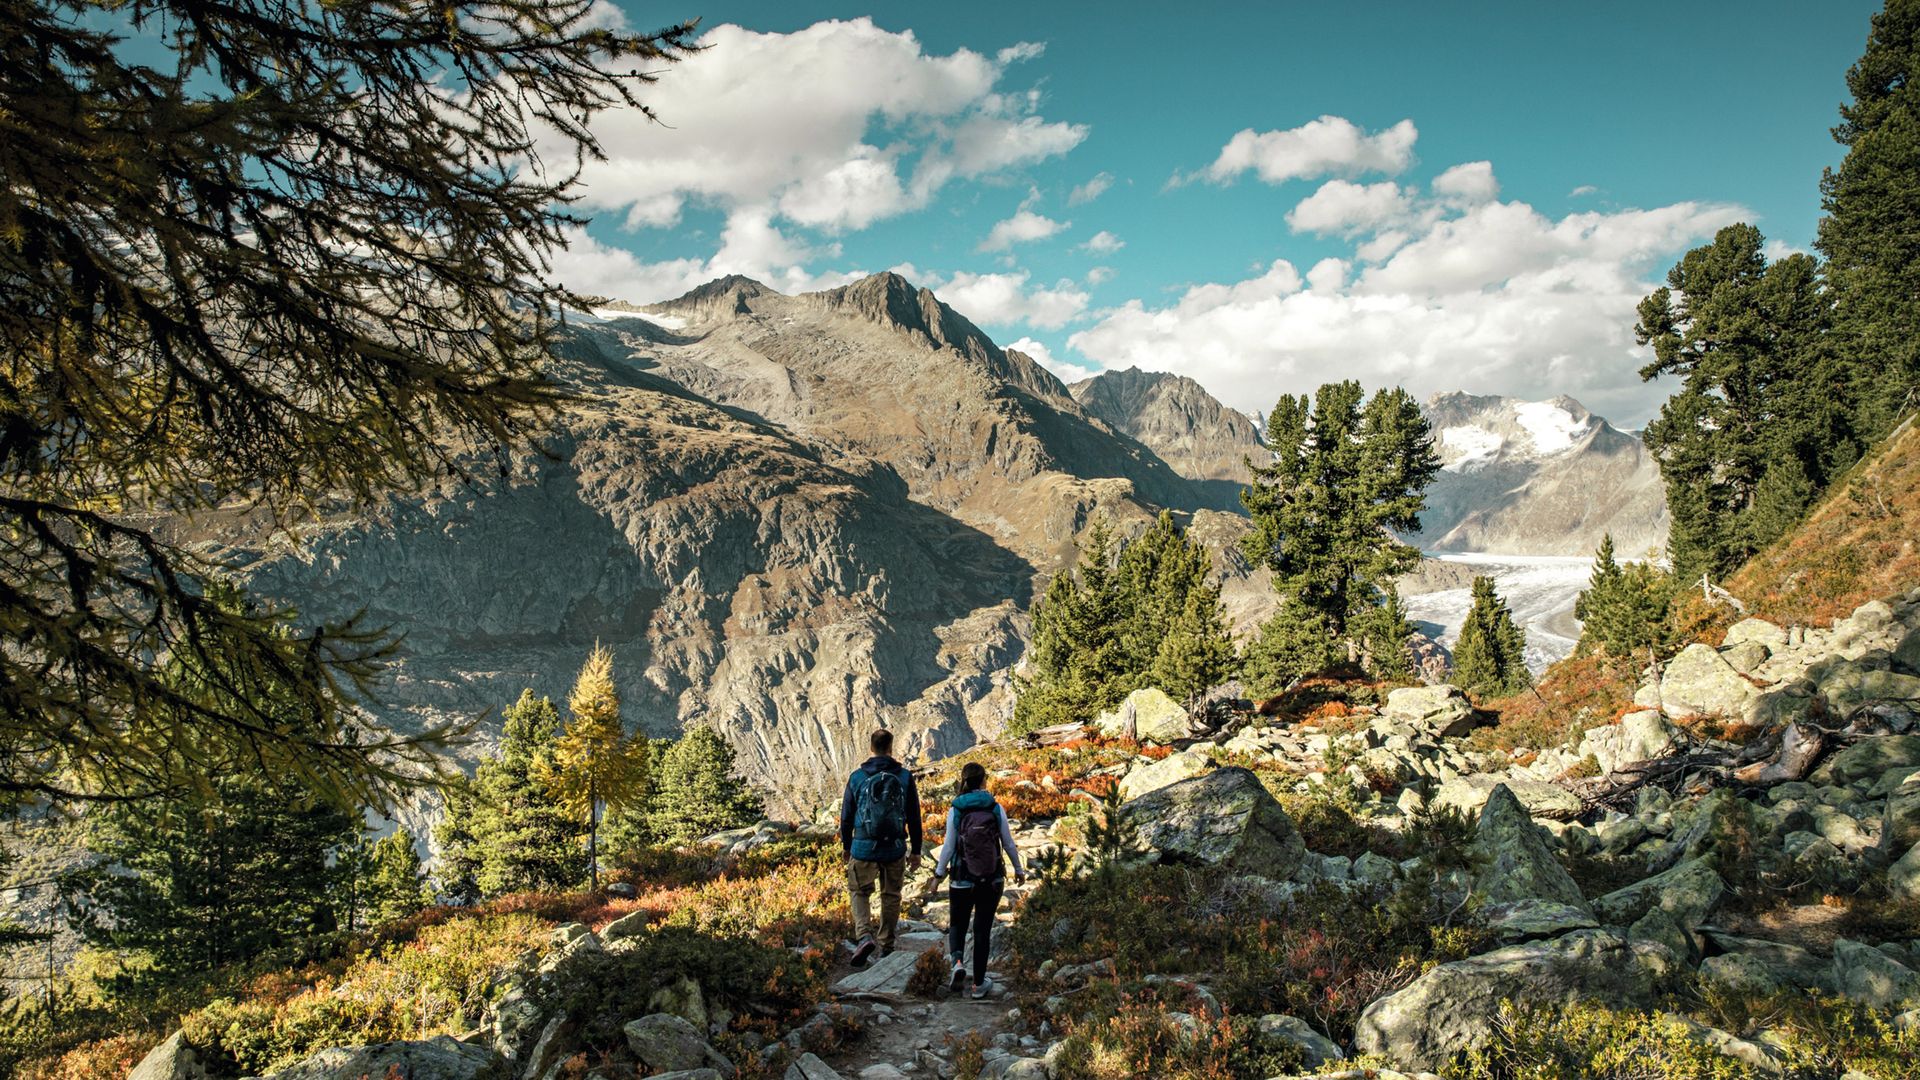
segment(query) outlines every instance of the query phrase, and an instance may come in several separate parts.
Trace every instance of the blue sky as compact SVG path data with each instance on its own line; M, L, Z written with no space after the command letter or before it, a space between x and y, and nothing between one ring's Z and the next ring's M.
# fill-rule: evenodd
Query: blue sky
M1130 364L1191 374L1231 404L1252 411L1332 377L1537 398L1567 392L1626 426L1642 424L1670 388L1640 385L1630 335L1633 303L1681 252L1733 220L1754 220L1782 251L1810 247L1818 214L1818 174L1839 156L1828 132L1876 2L1796 4L1269 4L1252 11L1189 3L1171 17L1138 5L895 5L881 13L824 4L721 3L686 9L624 4L634 27L699 16L713 48L668 71L646 96L670 127L612 115L597 126L615 160L587 175L591 226L557 266L575 287L636 302L662 299L721 272L747 272L784 291L822 287L891 267L930 287L1004 343L1027 349L1065 375Z

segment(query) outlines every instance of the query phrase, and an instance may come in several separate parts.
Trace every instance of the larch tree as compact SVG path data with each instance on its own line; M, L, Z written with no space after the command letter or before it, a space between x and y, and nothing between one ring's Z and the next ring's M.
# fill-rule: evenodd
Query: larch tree
M1838 348L1855 363L1853 379L1868 432L1878 435L1915 404L1910 397L1920 382L1920 0L1888 0L1873 18L1864 53L1845 76L1851 99L1840 107L1840 121L1831 134L1846 150L1842 163L1825 171L1821 185L1823 210L1816 246L1826 259L1824 273L1834 297Z
M1395 578L1418 565L1419 551L1397 540L1392 533L1417 531L1425 491L1441 469L1428 424L1412 396L1397 388L1381 390L1368 399L1357 381L1323 384L1312 398L1283 396L1268 416L1266 444L1271 460L1254 466L1254 481L1241 497L1254 525L1241 543L1249 558L1273 571L1274 588L1288 601L1281 611L1304 625L1268 628L1287 634L1285 648L1257 649L1255 655L1303 658L1310 651L1297 647L1303 634L1325 634L1329 641L1328 655L1359 659L1366 650L1360 632L1388 600L1387 588Z
M1497 594L1492 577L1475 577L1472 589L1473 603L1455 643L1451 683L1480 698L1494 698L1524 690L1532 681L1525 663L1523 634L1515 622L1505 601Z
M649 742L643 737L629 737L622 723L618 692L613 680L612 653L604 647L596 644L578 676L568 701L571 718L555 743L551 758L539 764L537 776L550 795L586 826L589 887L598 890L599 875L598 839L603 811L622 809L646 791Z
M88 800L215 792L214 777L294 777L341 809L382 802L432 765L449 728L406 738L363 721L352 705L393 654L394 636L357 621L316 626L280 609L234 609L211 598L213 567L158 523L240 508L288 530L326 507L364 505L396 486L461 475L535 439L556 390L538 371L573 295L551 281L549 254L565 242L582 161L603 156L588 124L606 108L643 107L639 92L694 45L691 24L640 34L609 27L596 0L456 0L434 5L157 0L105 9L87 0L25 0L9 7L0 53L0 497L0 795ZM161 673L169 656L219 662L234 689L217 703L180 693ZM263 711L272 685L299 697L298 722Z

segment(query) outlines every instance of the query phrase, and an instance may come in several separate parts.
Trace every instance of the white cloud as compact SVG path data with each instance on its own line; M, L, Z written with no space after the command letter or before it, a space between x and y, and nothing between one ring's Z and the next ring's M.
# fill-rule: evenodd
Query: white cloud
M1110 231L1102 230L1093 235L1081 246L1084 250L1096 254L1106 254L1118 251L1125 246L1125 242Z
M1072 188L1068 198L1068 205L1073 206L1085 204L1098 198L1112 186L1114 179L1111 174L1103 171L1092 177L1084 183Z
M945 284L928 282L941 299L974 322L989 326L1027 325L1039 329L1057 329L1080 316L1087 308L1091 296L1070 280L1063 279L1051 287L1030 287L1030 275L1025 271L979 274L967 272L955 273Z
M1418 205L1412 220L1355 245L1361 264L1325 259L1303 277L1284 259L1245 281L1196 286L1172 303L1151 307L1135 299L1068 338L1068 345L1102 367L1169 370L1192 376L1229 403L1248 411L1269 409L1279 394L1307 392L1330 379L1356 377L1371 387L1401 384L1420 396L1451 389L1543 398L1566 392L1627 427L1642 423L1670 387L1639 382L1634 372L1644 359L1631 340L1635 305L1668 259L1746 214L1740 207L1694 203L1614 213L1577 213L1554 221L1520 202L1489 202L1471 206Z
M644 304L674 298L699 285L734 272L760 281L779 291L791 294L835 287L866 276L860 269L812 271L804 263L813 258L837 256L835 249L816 249L797 243L773 226L763 213L744 212L731 217L722 235L721 247L710 259L686 258L646 263L624 249L604 244L580 229L568 229L565 248L552 253L553 277L582 294Z
M984 252L1004 251L1016 244L1030 242L1049 238L1066 228L1070 223L1053 220L1023 207L1011 217L994 224L987 237L978 245L978 250Z
M1806 249L1775 237L1766 241L1763 251L1764 257L1770 261L1776 261L1797 254L1807 255L1812 253Z
M1044 53L1045 44L1041 42L1020 42L1002 49L996 55L996 61L1003 67L1016 63L1039 58Z
M1269 184L1332 175L1352 176L1372 172L1396 175L1410 164L1418 130L1410 119L1371 135L1345 118L1324 116L1292 129L1257 132L1250 128L1236 133L1203 172L1183 179L1203 178L1222 184L1250 170Z
M1105 266L1095 266L1087 271L1085 279L1089 286L1097 286L1111 280L1114 274L1112 268Z
M1569 198L1577 198L1589 196L1596 194L1599 190L1595 185L1588 184L1578 186L1569 192Z
M1023 337L1005 346L1008 350L1024 353L1065 382L1070 384L1091 377L1098 369L1057 360L1052 354L1047 345L1029 337Z
M654 124L636 109L610 109L593 124L609 160L584 164L581 210L620 213L629 226L672 226L689 203L720 208L765 207L791 223L829 230L857 229L925 205L946 183L1030 164L1063 153L1085 139L1087 127L1039 117L1037 95L997 89L1008 66L1040 55L1039 44L1017 43L990 57L963 48L944 56L928 54L912 32L891 33L865 19L821 22L790 34L756 33L731 24L717 27L701 37L706 50L683 61L643 96L664 123Z
M1500 188L1489 161L1477 161L1456 165L1446 170L1432 181L1431 188L1436 195L1449 200L1469 204L1489 201L1497 197Z
M1396 183L1389 181L1366 185L1336 179L1327 182L1287 213L1286 220L1291 229L1302 232L1351 234L1362 231L1374 231L1385 224L1407 216L1411 208L1410 200Z

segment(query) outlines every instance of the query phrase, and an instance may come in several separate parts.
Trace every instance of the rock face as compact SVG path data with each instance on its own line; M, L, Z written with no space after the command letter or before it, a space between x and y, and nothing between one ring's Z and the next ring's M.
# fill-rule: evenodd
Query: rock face
M1546 1006L1586 999L1622 1006L1643 1005L1650 999L1653 980L1672 960L1657 946L1635 943L1602 930L1575 931L1553 941L1513 946L1436 967L1405 988L1368 1006L1358 1022L1354 1044L1362 1052L1383 1054L1401 1064L1422 1069L1439 1069L1454 1055L1489 1037L1493 1021L1503 1000L1527 1006Z
M1251 418L1220 403L1193 379L1166 372L1148 372L1135 368L1107 371L1069 386L1072 396L1092 415L1148 447L1184 477L1205 483L1219 494L1221 509L1238 510L1238 491L1252 479L1246 460L1260 453L1260 433Z
M1125 803L1126 811L1139 826L1143 842L1165 862L1184 862L1220 866L1276 880L1289 879L1299 867L1307 849L1294 824L1253 772L1232 766L1166 786Z
M1566 396L1538 402L1448 392L1431 398L1424 407L1444 469L1428 493L1421 531L1409 540L1428 550L1498 552L1521 554L1591 555L1609 533L1624 556L1636 558L1665 544L1667 526L1664 491L1654 459L1637 436L1621 432Z

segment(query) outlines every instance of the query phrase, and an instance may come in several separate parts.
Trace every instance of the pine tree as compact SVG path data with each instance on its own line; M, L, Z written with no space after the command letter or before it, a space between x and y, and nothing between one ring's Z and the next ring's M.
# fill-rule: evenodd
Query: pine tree
M452 448L533 446L557 390L543 373L567 308L586 302L555 282L548 257L566 244L580 169L522 167L600 157L589 120L607 108L640 105L638 94L695 43L690 23L643 35L611 28L596 0L502 0L489 6L144 2L103 18L91 0L25 0L6 8L0 103L8 134L0 206L6 269L0 276L0 477L0 626L0 789L27 798L120 800L192 790L212 798L212 777L296 777L343 811L383 802L441 761L436 749L456 727L403 736L367 721L355 703L395 654L395 639L356 620L319 626L288 611L222 604L180 521L242 503L286 534L308 520L316 496L365 508L391 489L495 464ZM177 693L162 672L181 657L222 671L233 692L215 698ZM287 694L300 708L265 711Z
M697 724L689 728L660 758L649 799L648 830L655 843L675 845L696 841L718 832L753 824L764 815L764 802L750 784L736 773L734 748L711 726Z
M446 812L436 833L440 851L440 891L456 902L465 903L510 892L575 888L586 875L582 849L583 822L548 796L538 777L553 757L561 728L559 713L549 698L536 697L530 688L503 713L502 740L497 755L479 765L473 779L449 786Z
M1847 365L1824 336L1833 312L1812 257L1795 254L1769 264L1760 231L1744 223L1720 229L1712 243L1689 251L1668 274L1668 284L1641 301L1635 339L1652 347L1656 358L1639 372L1645 381L1673 373L1683 381L1644 435L1665 480L1671 523L1669 546L1676 572L1684 579L1727 574L1796 521L1815 495L1856 460L1862 444L1848 390Z
M1121 599L1114 573L1111 528L1104 518L1095 519L1077 566L1054 576L1032 613L1033 628L1026 673L1016 676L1017 695L1012 730L1017 733L1068 722L1085 722L1123 697L1124 656L1121 639Z
M1473 603L1454 646L1454 669L1450 682L1476 697L1493 698L1517 692L1530 685L1531 679L1525 663L1523 634L1513 620L1507 605L1496 593L1492 577L1480 576L1473 583Z
M1257 698L1269 697L1282 692L1298 680L1324 669L1335 659L1336 642L1324 616L1291 598L1285 598L1277 612L1261 625L1255 638L1248 645L1243 654L1241 677L1247 692Z
M1407 643L1414 632L1396 585L1389 582L1382 592L1379 602L1365 609L1358 627L1363 657L1367 670L1377 679L1403 679L1412 676L1412 654Z
M589 886L597 891L599 876L599 830L602 811L626 806L644 792L649 744L644 737L629 738L622 725L618 693L613 681L612 652L597 644L578 676L568 702L572 718L555 743L551 757L537 765L537 777L549 794L586 826Z
M1825 215L1820 223L1816 245L1826 258L1825 275L1835 297L1840 352L1851 359L1868 435L1882 434L1912 403L1908 397L1920 382L1920 0L1889 0L1873 18L1864 53L1846 75L1851 101L1840 107L1841 122L1831 134L1847 151L1840 165L1824 172L1821 185ZM1826 479L1816 474L1813 482L1824 487Z
M1367 400L1357 381L1323 384L1312 400L1282 396L1268 417L1266 441L1272 462L1255 467L1253 484L1241 497L1254 523L1242 546L1250 558L1273 571L1275 589L1314 615L1313 622L1357 659L1361 649L1353 634L1385 596L1386 585L1418 564L1419 551L1394 539L1389 531L1414 532L1424 505L1424 492L1440 469L1428 425L1416 402L1401 389L1382 390Z
M423 869L413 836L404 829L397 830L372 845L368 856L364 895L367 925L374 926L411 916L424 908L429 900Z
M162 979L205 973L304 945L338 928L343 919L334 854L359 833L359 819L315 799L290 782L266 787L248 777L215 780L213 797L150 799L102 806L87 816L88 846L99 864L73 878L73 887L84 900L83 936L93 945L148 956L153 976Z
M1674 577L1646 560L1621 566L1615 559L1615 548L1610 535L1606 535L1597 553L1588 588L1576 600L1575 615L1582 623L1581 650L1600 650L1613 655L1645 655L1649 661L1665 650L1671 639L1670 612L1675 590Z

